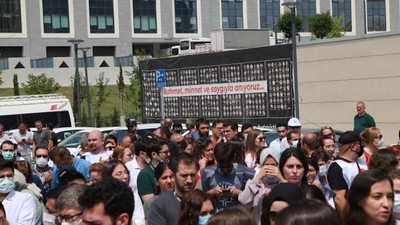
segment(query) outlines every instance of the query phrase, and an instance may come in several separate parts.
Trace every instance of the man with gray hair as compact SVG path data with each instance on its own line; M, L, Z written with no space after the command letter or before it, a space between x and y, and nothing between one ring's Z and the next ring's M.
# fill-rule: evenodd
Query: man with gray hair
M80 146L81 150L80 151L76 156L76 158L78 158L86 160L86 156L84 156L85 153L89 151L88 139L88 135L90 134L87 133L83 135L82 136L80 142Z
M185 122L186 128L190 133L186 136L192 138L195 140L199 140L200 138L200 136L198 132L195 128L195 121L194 123L193 119L186 119L186 124Z
M375 121L374 121L373 117L366 113L365 108L366 110L365 103L361 101L359 102L358 102L356 107L357 111L357 115L354 116L354 132L358 133L359 135L365 128L372 127L376 127Z
M62 223L65 222L74 224L78 224L81 219L82 219L83 211L83 207L79 204L78 199L84 192L87 186L83 185L75 184L70 186L61 193L56 202L56 207L59 213L57 217L58 221Z

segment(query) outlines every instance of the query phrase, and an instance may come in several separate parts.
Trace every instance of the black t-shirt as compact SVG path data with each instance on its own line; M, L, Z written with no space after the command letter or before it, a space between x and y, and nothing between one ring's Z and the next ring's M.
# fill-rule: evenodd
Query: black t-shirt
M347 192L348 186L348 185L343 176L342 169L336 162L333 162L330 166L328 171L328 175L327 176L329 185L332 190L346 190Z

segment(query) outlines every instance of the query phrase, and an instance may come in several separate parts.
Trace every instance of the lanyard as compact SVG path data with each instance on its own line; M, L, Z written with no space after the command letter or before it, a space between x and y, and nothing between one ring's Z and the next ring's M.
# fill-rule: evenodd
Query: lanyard
M267 195L264 182L262 178L260 181L263 193L264 196L268 196Z

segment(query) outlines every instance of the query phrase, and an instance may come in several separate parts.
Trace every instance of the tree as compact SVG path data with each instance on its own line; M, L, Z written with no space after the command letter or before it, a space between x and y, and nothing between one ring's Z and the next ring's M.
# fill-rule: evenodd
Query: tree
M19 89L18 76L19 75L15 74L13 76L13 84L14 92L14 96L19 96L20 92L19 94Z
M327 11L327 12L310 16L310 30L313 35L317 38L323 39L325 37L332 31L333 27L333 23L334 23L329 11Z
M285 37L289 39L293 38L292 37L292 33L291 29L292 25L291 18L291 12L287 11L285 11L280 17L277 23L278 29L283 32ZM297 15L295 20L296 22L296 33L300 32L300 31L303 27L303 23L304 23L301 17L298 16Z
M41 74L36 76L32 74L29 74L27 83L22 83L22 87L24 88L26 94L48 94L57 92L61 86L58 82L55 82L54 78L49 78L43 73Z
M107 92L107 88L109 80L108 77L106 80L104 77L104 72L102 72L96 80L95 91L96 100L95 101L95 111L96 115L95 118L95 122L96 126L102 126L101 114L101 110L100 110L102 105L106 100L109 95L110 95L110 91L108 90Z
M123 116L123 101L125 86L123 74L121 63L120 62L119 69L119 74L117 78L117 84L119 92L120 108L120 118L124 117ZM120 121L120 124L123 124L123 121Z
M75 115L76 116L77 116L78 110L77 90L75 75L74 75L70 77L71 83L71 85L73 89L73 104L72 108ZM80 97L79 104L83 104L82 103L85 98L86 93L85 92L85 80L82 75L83 74L79 73L80 79Z
M344 14L341 15L341 16L337 18L333 18L333 26L331 31L328 35L328 38L335 38L344 36L343 29L342 25L341 24L344 19Z
M120 125L120 121L119 117L118 113L119 114L115 106L113 112L113 113L110 117L111 124L109 125L113 126L117 126Z
M2 72L1 68L0 71L0 85L3 84L3 81L1 76Z
M127 95L128 99L134 107L133 116L135 118L140 121L141 111L141 88L140 79L139 66L134 63L132 63L132 72L126 72L126 75L129 76L130 84L128 87L128 90ZM142 60L148 59L152 56L146 53L144 49L140 49L142 50L136 50L135 53L138 62Z

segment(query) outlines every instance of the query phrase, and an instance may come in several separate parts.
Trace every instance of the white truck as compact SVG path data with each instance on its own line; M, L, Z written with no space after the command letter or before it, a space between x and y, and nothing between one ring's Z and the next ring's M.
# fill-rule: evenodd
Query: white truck
M12 96L0 97L0 123L4 125L4 130L16 129L18 127L18 123L23 122L27 123L28 127L34 127L34 122L39 119L44 125L49 122L53 123L54 127L75 127L75 122L70 102L68 98L59 94L43 94L41 95L30 95Z

